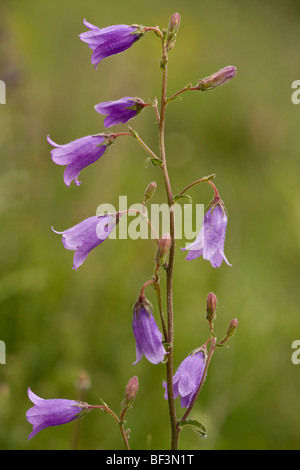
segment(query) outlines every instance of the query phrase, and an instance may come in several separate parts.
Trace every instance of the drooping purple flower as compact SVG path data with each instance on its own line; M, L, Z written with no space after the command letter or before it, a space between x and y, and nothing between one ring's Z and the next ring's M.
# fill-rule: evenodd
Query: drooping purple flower
M99 245L105 240L107 239L114 229L119 219L119 214L107 214L109 215L93 216L84 220L78 224L65 231L61 232L56 231L52 228L55 233L62 235L62 242L65 248L69 250L75 250L73 262L73 269L77 270L83 263L87 257L90 251Z
M100 61L107 57L117 54L124 51L133 45L137 40L141 38L144 33L136 27L122 24L106 27L101 29L84 20L84 24L90 30L80 34L79 37L82 41L86 42L93 51L91 60L96 69Z
M139 98L125 97L118 100L114 101L103 102L96 105L95 109L98 113L103 115L107 115L104 121L104 126L107 128L116 125L120 123L125 123L134 117L146 106L144 102Z
M194 351L182 361L173 377L173 389L174 399L180 396L180 403L182 408L190 406L202 379L205 367L205 355L202 349L200 348ZM164 380L163 385L165 389L164 399L168 399L167 384Z
M227 222L227 216L224 209L219 205L211 208L206 212L201 229L194 242L188 246L182 249L183 251L188 250L189 252L185 260L192 260L202 255L205 260L209 260L211 264L214 268L220 267L223 260L229 265L231 266L224 253L224 247Z
M157 364L163 361L166 353L165 349L162 343L162 333L160 332L150 308L149 303L144 297L137 301L134 307L134 312L132 326L136 342L136 360L133 364L139 363L143 355L153 364Z
M64 174L64 182L68 187L73 180L77 186L81 184L77 178L81 170L98 160L106 151L108 144L104 145L103 144L107 138L107 136L103 134L86 136L66 144L62 145L57 144L51 140L49 136L47 138L48 142L56 148L50 151L53 162L59 165L67 165Z
M29 435L28 439L32 438L39 432L47 427L65 424L74 420L82 416L87 409L87 405L86 403L65 399L42 399L32 392L30 388L28 388L28 398L35 404L26 412L26 417L29 423L33 424L33 430Z

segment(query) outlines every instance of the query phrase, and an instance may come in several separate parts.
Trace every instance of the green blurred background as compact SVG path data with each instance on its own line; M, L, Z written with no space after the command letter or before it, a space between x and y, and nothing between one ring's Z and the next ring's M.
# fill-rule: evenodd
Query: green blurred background
M78 272L72 270L73 252L66 251L50 226L63 231L95 213L99 204L110 203L118 207L118 195L128 195L128 205L141 201L146 186L154 179L160 186L152 202L166 201L159 167L144 166L145 152L131 139L121 138L104 158L81 173L82 186L65 187L62 168L52 163L46 135L61 144L103 130L103 118L92 109L96 103L135 95L147 100L160 95L160 41L151 33L127 51L102 62L96 72L90 61L91 51L77 36L85 30L83 19L101 27L119 23L166 27L171 13L180 12L182 20L176 48L170 53L168 95L228 65L235 65L239 72L233 82L208 93L188 93L168 107L166 136L170 175L175 193L196 178L216 172L215 180L229 213L225 252L232 265L214 269L202 258L188 263L177 242L174 285L175 321L175 368L190 351L207 340L208 330L205 318L206 294L215 291L219 301L216 331L221 338L231 318L239 318L240 326L228 348L216 352L203 391L191 416L206 424L209 436L204 442L188 428L181 433L180 449L300 449L300 367L291 362L292 342L300 338L299 255L300 240L299 137L299 107L291 102L292 82L300 78L299 55L300 6L298 1L180 0L78 1L0 0L0 77L7 85L6 105L0 105L0 141L1 163L0 188L0 339L6 342L6 365L0 365L0 449L69 449L75 423L46 429L28 442L31 427L24 415L31 405L26 392L28 386L42 398L77 398L77 376L84 370L92 381L84 400L95 405L101 398L117 412L128 379L137 374L141 386L133 409L127 416L132 449L169 449L168 404L163 398L164 365L153 366L143 358L135 367L135 344L131 328L132 308L142 284L153 275L154 241L136 240L109 241L91 253ZM110 416L95 412L80 421L79 449L123 449L118 429ZM132 122L133 127L156 152L157 130L150 107ZM207 204L213 194L207 184L190 190L194 202ZM156 304L150 288L149 298ZM126 125L114 129L127 130Z

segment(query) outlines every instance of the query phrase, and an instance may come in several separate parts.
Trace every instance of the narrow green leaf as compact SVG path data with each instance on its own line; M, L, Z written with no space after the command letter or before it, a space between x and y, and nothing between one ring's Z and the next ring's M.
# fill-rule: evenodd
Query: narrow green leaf
M182 97L180 96L173 96L175 97L167 98L166 97L166 102L169 103L170 103L176 100L177 99L183 100L182 99Z
M207 433L205 429L205 432L200 430L197 428L193 428L193 431L197 433L202 439L206 439L207 437Z
M182 427L187 426L193 426L193 431L200 435L201 438L205 439L207 436L207 431L204 425L196 420L194 419L188 419L184 420L179 420L178 422L178 426Z
M183 198L188 200L191 205L192 203L192 198L188 195L175 195L173 198L173 200L175 203L181 199Z
M145 162L145 167L147 167L149 163L150 162L151 162L153 166L160 166L160 168L163 164L163 163L159 158L149 157L148 157Z

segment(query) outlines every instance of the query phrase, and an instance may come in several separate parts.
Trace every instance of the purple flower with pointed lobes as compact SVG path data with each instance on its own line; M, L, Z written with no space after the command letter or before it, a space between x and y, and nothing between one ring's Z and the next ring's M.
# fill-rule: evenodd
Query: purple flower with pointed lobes
M52 228L55 233L62 235L62 242L65 248L69 250L75 250L73 262L73 269L77 270L83 263L87 257L90 251L99 245L109 237L118 222L120 217L119 212L114 214L111 214L99 216L93 216L84 220L78 224L65 231L61 232L56 231Z
M164 360L164 355L167 354L162 342L162 334L159 330L151 310L150 304L142 294L134 306L134 312L132 326L136 342L136 360L133 364L138 363L144 354L148 361L154 364L158 364Z
M90 30L79 35L79 37L82 41L87 43L89 47L93 50L91 61L97 70L97 65L105 58L122 52L129 48L144 35L145 31L140 27L136 26L123 25L123 24L106 27L101 29L84 20L84 24Z
M125 97L118 100L114 101L103 102L96 105L95 109L98 113L103 115L107 115L104 121L104 126L107 128L116 125L120 123L126 123L134 117L141 112L144 107L147 106L140 98Z
M174 399L180 396L180 403L182 408L189 407L192 402L201 382L205 368L206 356L205 352L203 348L198 348L183 360L173 377L173 389ZM168 399L167 384L164 380L163 385L165 389L164 399Z
M28 388L28 398L35 404L26 412L26 417L29 423L33 424L33 429L28 438L29 440L42 430L48 427L65 424L83 416L88 410L88 406L86 403L65 399L42 399L32 392L30 388Z
M59 165L67 165L64 174L64 182L69 187L73 179L76 185L82 184L77 179L81 170L95 162L106 152L107 148L112 142L114 140L108 141L108 134L99 134L97 135L85 136L69 143L62 145L57 144L51 140L49 136L47 138L48 142L56 148L50 151L53 162ZM108 143L104 144L105 140Z
M209 260L211 264L214 268L220 267L223 261L223 260L230 266L231 266L224 253L224 247L227 224L227 215L224 206L218 195L214 200L211 206L206 213L204 219L201 229L194 242L188 246L182 249L183 251L188 250L189 252L185 260L192 260L203 255L204 260Z

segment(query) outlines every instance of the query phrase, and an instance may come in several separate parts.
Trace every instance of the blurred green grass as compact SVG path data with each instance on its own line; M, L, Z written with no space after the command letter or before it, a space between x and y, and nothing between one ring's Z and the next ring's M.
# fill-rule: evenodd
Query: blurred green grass
M204 314L207 292L214 291L219 298L217 334L222 336L231 318L238 317L241 324L228 350L217 351L193 416L208 426L208 440L202 441L188 429L181 433L180 449L298 449L300 435L299 370L291 361L291 344L300 335L299 260L299 108L291 103L291 83L299 78L298 53L300 8L296 1L241 2L225 0L181 1L124 2L116 0L107 5L97 0L53 2L3 0L0 7L0 78L7 82L7 104L0 107L0 138L1 160L0 191L1 242L0 261L0 339L6 342L6 365L0 365L0 449L64 449L70 446L73 424L45 430L28 443L27 438L31 428L24 415L30 404L26 394L27 386L43 398L76 398L75 382L81 370L89 372L92 385L85 398L90 403L98 403L101 398L117 411L129 377L139 375L140 389L133 409L127 419L133 449L167 449L169 445L168 412L161 385L165 371L163 365L154 366L143 360L134 367L135 345L131 329L132 307L143 282L152 275L154 248L152 241L113 240L93 251L78 272L71 270L73 253L65 250L50 226L62 231L94 213L100 203L118 204L119 194L128 196L128 204L140 202L148 182L155 180L160 185L153 202L160 203L165 199L158 167L144 167L145 156L136 143L126 139L116 143L102 160L82 172L80 188L63 185L63 169L51 163L47 134L60 144L103 130L103 118L92 109L96 103L131 95L151 100L160 94L160 42L150 34L126 52L102 62L96 72L90 62L90 50L78 39L84 18L101 27L117 23L166 26L171 14L177 11L183 16L176 47L169 55L169 94L228 65L236 65L239 73L231 83L206 94L186 94L167 110L167 152L174 193L196 178L215 172L217 186L230 214L225 249L232 266L215 270L201 259L186 263L177 242L174 285L175 323L175 367L193 349L205 342L208 332ZM119 431L108 415L89 414L81 423L79 449L122 449ZM157 150L157 131L150 108L131 123L152 149ZM207 204L212 194L205 186L190 191L194 202Z

